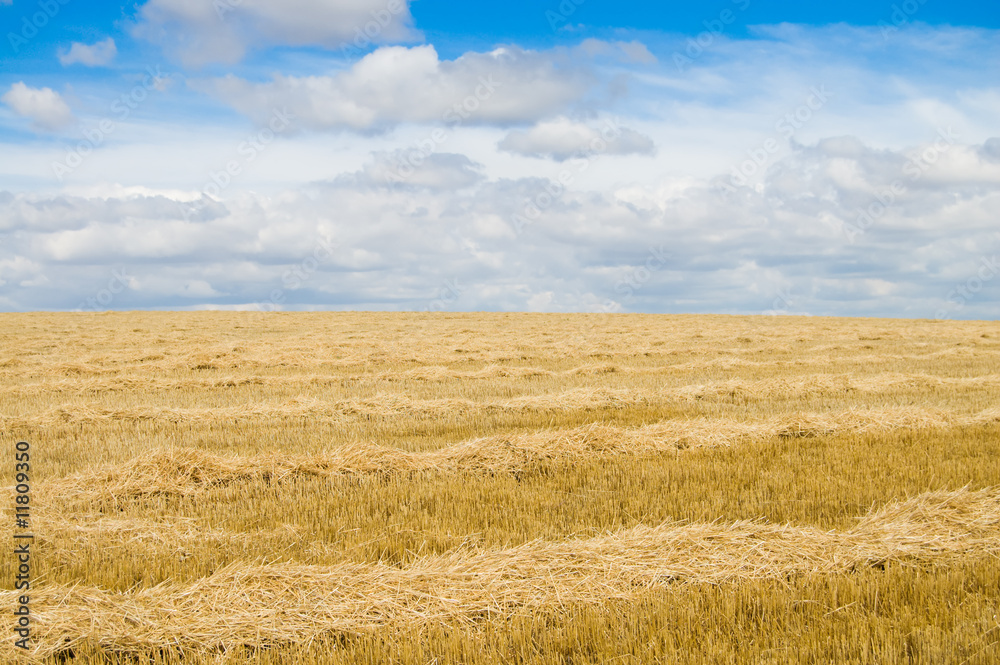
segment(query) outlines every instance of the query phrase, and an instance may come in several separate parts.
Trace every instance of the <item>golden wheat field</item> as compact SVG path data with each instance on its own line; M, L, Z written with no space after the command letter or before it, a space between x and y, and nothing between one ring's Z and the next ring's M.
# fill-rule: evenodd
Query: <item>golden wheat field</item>
M183 663L831 663L994 663L1000 661L1000 329L998 323L861 319L593 314L207 313L7 314L0 316L0 416L6 445L4 523L8 544L14 535L14 443L30 442L32 459L32 651L16 649L10 611L0 652L3 662ZM16 559L0 556L5 608L15 606Z

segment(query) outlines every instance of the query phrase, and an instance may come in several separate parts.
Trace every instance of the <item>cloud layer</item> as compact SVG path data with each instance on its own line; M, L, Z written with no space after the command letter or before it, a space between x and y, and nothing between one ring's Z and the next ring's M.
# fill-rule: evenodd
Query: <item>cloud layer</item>
M346 70L333 75L301 77L276 75L270 82L256 83L232 76L192 83L196 87L261 123L276 109L289 109L301 127L316 130L378 130L407 122L443 124L449 126L486 123L504 125L530 121L558 112L584 96L593 80L583 70L548 54L503 47L488 53L467 53L454 60L440 60L433 46L383 47L367 55Z
M541 122L529 129L511 131L498 145L499 149L527 156L546 157L561 161L594 153L625 155L634 154L655 155L655 147L651 139L612 120L606 121L603 126L594 127L562 117L550 121Z
M134 34L157 44L187 65L198 66L213 62L234 63L242 59L248 49L278 45L322 47L341 50L362 49L373 43L399 43L418 39L407 0L215 0L211 2L191 2L187 0L150 0L140 7Z
M904 25L883 35L877 28L757 26L742 40L720 32L704 39L631 31L593 33L581 25L543 46L394 43L415 37L406 3L383 25L372 1L277 4L269 0L211 3L153 0L139 10L136 42L123 34L64 52L66 63L98 65L120 49L113 67L89 70L48 67L3 81L0 150L0 309L106 308L394 309L768 312L996 318L1000 198L1000 88L989 74L1000 53L995 31ZM159 70L134 63L164 56L149 40L181 60Z
M100 198L0 195L0 231L10 256L0 265L0 302L10 309L75 307L107 291L110 279L123 282L112 302L84 307L218 307L255 309L318 308L768 312L958 318L992 315L1000 292L996 247L1000 247L1000 162L991 156L995 140L972 146L940 139L902 151L877 149L848 136L802 147L774 164L761 187L721 188L723 181L669 180L656 187L622 187L612 192L558 190L549 179L488 179L462 155L437 154L403 184L387 185L378 177L378 159L356 173L272 198L248 197L217 203L149 194Z

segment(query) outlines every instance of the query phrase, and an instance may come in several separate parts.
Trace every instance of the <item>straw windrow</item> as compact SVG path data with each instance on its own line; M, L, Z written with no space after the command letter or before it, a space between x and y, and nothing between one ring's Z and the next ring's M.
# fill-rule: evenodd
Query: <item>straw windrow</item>
M93 588L47 585L35 592L39 640L35 655L50 655L80 643L98 645L107 652L148 653L171 647L186 652L215 652L246 645L261 646L310 640L322 635L362 632L395 627L447 623L468 624L552 604L605 602L614 598L626 599L637 590L681 584L716 584L808 574L845 574L857 568L896 562L905 565L922 565L973 551L982 554L1000 554L1000 487L981 490L930 493L875 511L851 530L839 532L757 522L644 526L592 538L554 542L537 541L510 548L480 551L461 550L424 558L402 568L381 564L345 563L333 566L233 564L189 585L166 584L125 593L112 593ZM4 602L13 602L12 592L2 592ZM2 645L10 653L12 637Z
M634 429L596 424L573 428L477 438L435 450L414 452L392 447L358 444L344 445L321 455L299 456L278 453L241 457L226 457L191 448L157 450L109 469L85 473L42 485L41 490L56 496L106 498L114 501L152 495L184 495L220 485L253 480L278 482L294 476L330 476L348 474L392 474L424 471L518 473L540 463L570 462L595 456L646 455L703 447L726 446L773 437L808 437L849 432L870 433L906 429L932 429L1000 422L1000 408L967 415L941 410L902 408L894 409L859 409L837 413L795 414L754 422L739 422L721 419L670 420Z
M380 394L366 399L327 401L302 396L281 402L256 402L239 406L208 408L172 408L153 405L120 409L88 405L67 405L29 416L0 416L0 424L10 427L36 427L62 423L87 423L111 421L164 421L172 423L298 418L335 422L348 418L389 418L403 415L428 417L481 415L495 413L578 411L627 408L642 405L722 398L747 400L800 399L856 393L874 395L901 390L933 387L986 388L1000 385L1000 376L993 375L954 379L919 375L882 374L860 380L845 376L817 375L797 380L771 379L756 381L733 380L709 384L686 385L675 388L642 391L604 388L577 388L557 393L527 395L507 400L477 401L466 399L415 399L395 393ZM335 381L315 376L297 377L200 380L194 387L216 388L252 385L321 386ZM110 381L76 383L79 392L101 391ZM137 382L125 380L120 389L136 388ZM26 394L43 390L44 384L29 389ZM53 387L55 392L70 384L60 382ZM157 389L153 381L146 388Z

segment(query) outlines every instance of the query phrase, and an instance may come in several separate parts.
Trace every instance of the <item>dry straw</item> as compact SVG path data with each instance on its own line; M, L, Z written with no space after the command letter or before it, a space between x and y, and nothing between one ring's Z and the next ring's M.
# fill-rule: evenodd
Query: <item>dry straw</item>
M419 478L391 478L385 497L365 497L373 505L449 485L457 474L514 474L544 467L558 486L589 481L590 460L613 466L615 458L654 455L788 437L875 435L873 445L907 445L898 479L874 477L865 494L883 500L926 485L925 460L949 460L949 482L968 483L961 462L994 452L985 433L955 428L1000 422L1000 409L980 411L1000 381L995 369L1000 352L996 323L716 317L357 314L135 314L7 315L0 361L0 426L37 432L40 467L32 485L32 526L38 537L31 600L35 656L101 651L151 663L159 652L208 657L246 647L308 643L312 639L375 631L381 636L425 634L436 649L433 627L503 630L510 616L536 612L573 623L569 604L581 603L642 613L635 594L717 593L705 621L729 629L727 610L758 581L817 574L832 587L899 580L884 565L920 567L913 585L952 590L955 601L908 606L901 617L877 611L879 625L919 639L922 624L945 636L994 639L996 619L948 633L952 608L996 601L987 589L969 587L959 570L993 570L986 558L1000 556L1000 487L926 494L873 511L850 529L835 530L762 521L670 523L565 540L537 540L513 547L473 545L566 530L534 494L504 517L525 531L499 524L484 539L461 531L467 517L442 510L407 512L405 533L377 519L372 533L346 533L351 523L327 524L331 538L287 525L257 531L250 511L266 482L262 506L303 500L309 522L330 503L326 483L286 484L295 477L427 473ZM804 458L787 465L774 457L775 487L798 483L819 493L844 481ZM729 514L744 501L736 484L714 488L686 514ZM597 534L617 520L610 504L571 512L573 526ZM833 466L865 464L863 446L821 446ZM684 491L688 496L716 459L709 454L679 459L692 472ZM799 638L769 616L760 629L772 644ZM496 425L502 433L427 451L427 440L455 440ZM853 514L839 489L833 497L817 496L827 513ZM762 510L795 515L793 496L776 496ZM329 448L329 429L312 423L336 423L340 440L367 442ZM14 662L13 632L0 638L0 662ZM223 503L206 507L207 490L228 485ZM975 482L996 485L995 466L983 465ZM171 578L171 582L128 589L129 580ZM637 515L662 497L636 496ZM697 414L641 426L656 414ZM616 425L590 423L614 408ZM548 651L538 659L565 660L565 652ZM591 659L611 660L616 643ZM202 519L164 516L192 511ZM836 640L854 634L837 625ZM0 591L9 608L15 592ZM286 427L296 436L271 438ZM285 449L254 455L271 444ZM365 561L379 551L387 560Z
M466 371L440 366L423 367L402 371L392 371L344 376L312 373L276 376L247 374L206 377L165 378L146 374L123 374L107 377L67 378L0 387L0 394L35 396L53 393L66 393L80 395L129 391L212 390L250 386L301 388L356 384L365 381L373 382L487 380L569 376L597 376L609 374L666 374L680 366L638 367L610 364L597 365L589 364L560 372L531 367L509 367L489 365L480 370ZM883 373L866 377L849 374L820 374L796 378L771 378L754 381L738 379L645 392L649 400L732 398L761 399L771 397L800 398L851 393L876 394L902 389L990 387L1000 385L1000 375L993 374L973 377L942 377L925 374Z
M923 565L967 553L1000 555L1000 487L975 491L934 492L885 507L845 532L745 521L728 524L666 524L655 527L641 526L608 535L554 542L534 541L516 547L482 550L464 549L422 558L403 568L379 563L342 563L330 566L286 564L257 565L234 563L194 583L161 585L127 592L111 592L83 586L45 585L32 594L37 656L48 656L84 644L109 652L138 654L170 649L185 654L220 652L236 648L307 642L320 636L436 624L465 624L544 607L552 609L571 603L601 603L614 598L628 598L634 591L683 583L722 583L751 579L770 579L811 573L838 574L891 561L906 565ZM0 645L8 658L13 654L13 636ZM14 592L0 592L6 604L13 604Z
M338 421L347 418L389 418L404 415L434 416L543 411L584 410L621 407L647 403L648 399L643 393L629 389L577 388L550 395L525 396L496 402L477 402L465 399L440 399L418 400L396 393L380 394L368 399L328 402L309 397L300 397L280 402L254 402L232 407L206 408L179 408L155 406L111 408L88 405L69 405L28 416L0 416L0 424L9 427L36 427L62 423L91 423L157 421L181 423L223 421L228 422L288 418L307 418L314 420Z
M90 405L68 405L27 416L0 416L0 424L9 428L47 426L59 423L82 423L158 421L178 423L294 418L335 421L351 418L388 418L403 415L434 416L526 412L612 409L659 403L723 398L746 400L809 398L857 393L880 394L906 389L937 388L945 386L972 388L1000 385L1000 376L990 375L965 378L948 378L907 374L883 374L862 378L845 375L820 375L794 379L776 378L754 381L735 379L729 381L644 391L606 388L576 388L555 393L528 395L506 400L479 402L466 399L414 399L398 393L379 394L367 399L325 401L302 396L280 402L257 402L231 407L205 408L174 408L150 405L117 409ZM132 377L33 384L14 388L28 394L67 391L78 393L181 388L213 389L251 385L286 386L322 386L347 380L315 375L297 377L229 377L213 379L155 380ZM591 368L596 372L621 371L611 368Z
M420 471L459 472L519 472L539 463L571 461L602 456L653 454L707 446L726 446L773 437L807 437L839 433L869 433L908 429L927 429L1000 422L1000 408L969 415L922 408L899 408L891 409L856 409L835 413L802 413L749 422L722 418L700 418L667 421L636 428L594 424L574 428L545 430L522 434L506 434L473 439L431 451L414 452L392 447L352 443L315 456L296 456L278 452L254 456L226 457L191 448L176 448L152 451L130 461L102 470L78 474L42 485L39 490L50 495L86 500L101 498L115 502L151 495L183 495L235 482L255 480L281 481L292 476L330 476L346 474L405 473Z

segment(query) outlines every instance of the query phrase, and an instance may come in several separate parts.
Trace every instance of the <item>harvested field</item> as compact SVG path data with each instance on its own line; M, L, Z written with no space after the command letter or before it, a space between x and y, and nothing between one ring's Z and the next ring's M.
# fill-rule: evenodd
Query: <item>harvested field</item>
M466 314L131 313L127 314L8 314L0 317L0 418L10 450L18 439L32 443L33 651L20 655L8 630L0 644L0 661L116 663L444 663L719 662L990 663L1000 661L1000 329L997 323L776 317ZM14 471L12 462L1 470L8 542L13 534ZM15 561L1 556L4 604L14 605Z

